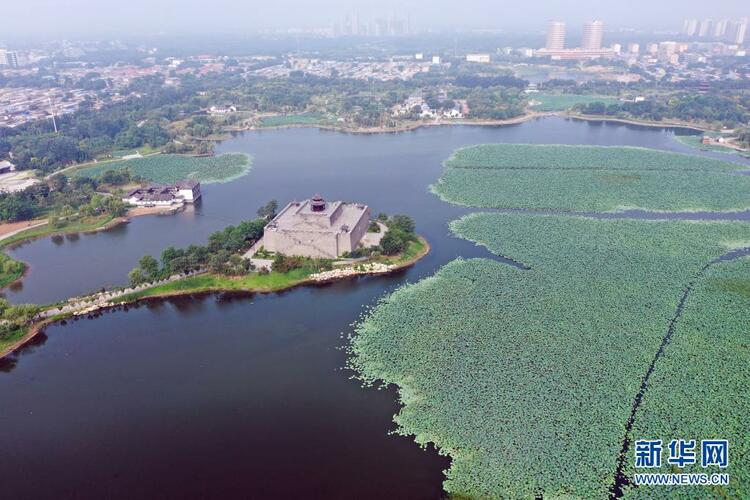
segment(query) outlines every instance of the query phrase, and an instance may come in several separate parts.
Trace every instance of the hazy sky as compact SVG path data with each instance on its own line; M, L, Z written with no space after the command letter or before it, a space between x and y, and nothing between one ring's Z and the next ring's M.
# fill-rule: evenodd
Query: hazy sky
M547 19L556 18L566 20L572 27L589 18L602 18L607 25L654 29L677 29L686 17L725 17L750 16L750 0L566 0L534 0L526 2L499 0L367 0L264 0L36 0L3 0L2 31L13 35L26 34L39 35L44 33L52 35L80 32L95 35L109 32L113 34L154 32L183 33L191 31L205 33L249 31L268 28L325 27L348 12L358 12L361 19L383 16L395 11L404 18L408 12L414 27L441 27L543 30Z

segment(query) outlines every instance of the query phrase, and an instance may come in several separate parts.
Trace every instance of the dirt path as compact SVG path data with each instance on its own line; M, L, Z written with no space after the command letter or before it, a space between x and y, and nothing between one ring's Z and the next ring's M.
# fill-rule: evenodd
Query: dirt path
M44 219L36 219L36 220L13 222L15 223L6 223L0 224L0 241L11 237L19 233L33 228L42 226L47 224L49 222Z

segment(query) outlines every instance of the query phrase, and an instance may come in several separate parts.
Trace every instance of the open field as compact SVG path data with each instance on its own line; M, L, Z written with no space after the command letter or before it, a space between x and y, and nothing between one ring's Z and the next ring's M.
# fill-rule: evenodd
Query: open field
M454 233L531 267L526 271L486 259L456 260L443 267L435 276L402 288L383 300L357 327L351 346L351 366L367 382L396 383L404 406L395 418L401 433L413 435L421 445L432 441L453 458L445 486L448 493L480 497L551 497L567 495L594 498L607 498L635 395L675 313L685 287L706 264L736 246L750 243L750 225L743 223L705 223L666 221L598 220L573 217L496 214L473 214L451 224ZM738 384L750 383L750 374L745 370L733 375ZM733 325L711 324L731 335ZM698 319L708 319L712 315L697 311ZM705 359L707 365L722 359Z
M675 140L683 144L693 148L705 151L710 151L728 154L736 154L740 153L734 148L716 144L702 144L702 135L692 135L688 136L675 136Z
M638 148L496 144L471 147L459 150L447 161L444 173L432 190L446 201L475 207L611 211L632 208L660 211L696 211L741 210L749 207L750 177L735 175L742 165L707 158Z
M586 95L570 94L558 94L532 93L529 97L531 107L536 111L543 111L547 112L558 111L564 111L578 104L587 104L595 102L601 102L605 104L617 103L617 97L609 96Z
M72 171L70 175L75 176L96 177L108 170L115 170L127 168L134 174L150 181L161 183L173 183L181 180L192 179L205 183L226 182L246 174L251 166L251 160L247 155L234 153L208 157L198 157L166 154L149 156L122 161L114 161Z
M305 113L301 114L268 116L260 118L260 127L278 127L294 125L316 125L329 123L329 120L323 115L319 113Z

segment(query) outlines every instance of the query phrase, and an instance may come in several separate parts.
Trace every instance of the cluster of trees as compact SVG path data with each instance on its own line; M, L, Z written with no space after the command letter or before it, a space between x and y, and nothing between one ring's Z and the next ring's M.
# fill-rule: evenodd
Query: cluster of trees
M675 119L685 121L694 121L716 123L732 128L750 123L750 100L746 97L728 95L710 94L681 93L673 95L656 96L640 102L632 102L616 103L607 105L600 102L588 103L577 108L584 113L591 114L638 118L657 121L665 119Z
M51 227L58 228L79 220L84 217L88 217L106 214L116 217L124 216L127 210L127 205L120 199L114 196L106 194L95 193L89 202L80 206L76 209L69 205L65 205L61 207L53 209L48 216L48 221Z
M272 270L276 272L285 273L297 269L308 269L314 272L318 272L330 270L333 268L333 261L329 259L312 258L296 256L286 256L282 254L276 254L272 264Z
M11 155L18 169L39 169L45 172L51 172L68 165L89 160L108 153L117 148L136 148L148 145L157 148L166 145L172 138L166 124L199 109L199 103L193 102L196 89L163 87L163 77L145 77L135 81L126 91L141 96L97 110L84 104L77 113L58 117L58 134L53 133L50 122L44 121L31 123L12 129L0 129L0 157Z
M241 257L240 252L246 250L262 236L267 219L264 217L253 220L245 221L235 226L231 226L210 235L207 246L191 245L183 249L169 247L164 250L160 257L161 262L148 255L140 259L138 267L134 268L129 274L130 284L135 285L165 278L171 275L204 269L208 269L213 272L226 275L241 275L251 270L249 261Z
M507 119L522 115L525 111L527 101L524 93L518 89L511 87L490 87L486 88L477 88L470 91L466 97L467 104L469 108L470 116L474 118L495 119Z
M0 298L0 339L4 339L8 338L29 324L36 316L40 310L39 306L30 304L18 305L11 305L5 298Z
M100 181L91 178L77 177L70 179L62 174L58 174L49 179L29 187L22 191L11 193L0 193L0 221L8 221L12 222L26 220L46 214L61 217L63 210L69 216L74 214L91 215L106 213L116 216L122 215L126 207L120 199L96 193Z
M381 213L378 218L385 223L388 229L381 239L380 246L384 255L394 255L403 252L408 246L410 242L416 240L414 220L405 215L395 215L389 218Z

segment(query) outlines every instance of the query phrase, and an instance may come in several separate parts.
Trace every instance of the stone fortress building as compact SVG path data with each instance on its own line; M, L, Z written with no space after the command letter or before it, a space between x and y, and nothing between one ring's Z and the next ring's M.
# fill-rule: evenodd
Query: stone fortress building
M319 258L336 258L357 248L366 234L370 223L371 211L367 205L339 201L327 202L319 194L308 200L289 203L266 225L262 243L265 250L291 256L301 256Z

